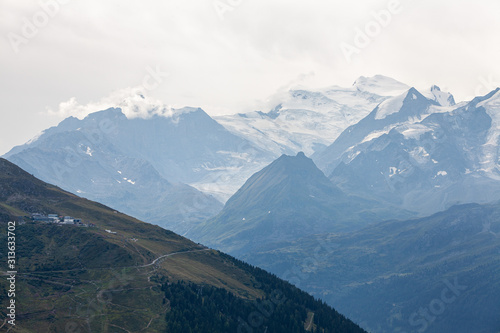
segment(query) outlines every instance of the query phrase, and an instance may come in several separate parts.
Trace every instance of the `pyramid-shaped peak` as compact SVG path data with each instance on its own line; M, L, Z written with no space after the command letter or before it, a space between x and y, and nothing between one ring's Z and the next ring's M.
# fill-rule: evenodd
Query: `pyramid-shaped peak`
M295 156L283 155L260 171L251 176L247 181L233 197L228 201L228 205L237 198L243 195L257 196L272 188L280 187L290 185L299 188L304 189L307 184L314 187L320 186L334 187L333 185L323 173L314 163L310 158L306 157L304 153L300 152ZM289 195L294 193L287 193Z
M424 100L427 101L428 99L427 97L415 88L413 87L411 87L405 95L405 102L410 101L420 101Z
M418 105L415 103L425 103L422 108L416 108L419 110L423 111L429 103L437 103L431 101L424 96L417 90L413 87L412 87L400 95L388 99L381 103L377 106L376 111L374 118L377 120L381 120L386 118L391 115L398 114L404 107L404 105Z

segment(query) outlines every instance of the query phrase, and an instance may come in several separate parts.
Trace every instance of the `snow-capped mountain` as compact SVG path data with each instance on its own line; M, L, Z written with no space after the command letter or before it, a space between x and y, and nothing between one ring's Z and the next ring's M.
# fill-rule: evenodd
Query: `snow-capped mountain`
M333 144L323 151L313 156L316 163L329 177L333 182L349 193L381 198L404 208L426 214L441 210L453 204L472 202L484 203L500 200L500 177L498 147L500 132L499 122L500 106L498 89L483 97L478 97L471 101L449 106L440 106L436 100L427 98L412 87L405 93L382 102L363 120L345 130ZM451 97L445 100L452 102Z
M428 90L421 93L429 99L433 100L442 106L452 106L456 104L454 98L452 94L448 92L443 92L438 86L434 85Z
M351 153L346 158L354 158L358 151L353 149L355 145L366 143L391 131L394 127L404 124L412 124L420 121L432 113L447 112L451 110L450 107L442 106L437 102L424 96L414 88L411 88L401 94L387 99L382 102L378 105L364 118L354 125L350 126L335 140L335 144L331 145L325 149L313 155L316 164L328 175L332 172L335 167L340 163L339 157L344 153L348 151Z
M368 77L362 76L355 80L353 84L353 88L358 91L374 94L380 96L394 96L398 95L402 93L410 88L409 86L401 82L389 77L382 75L374 75L376 76Z
M355 124L372 111L374 107L388 98L409 89L406 84L384 76L378 75L370 78L361 77L355 81L352 87L344 88L336 86L318 90L293 89L270 98L276 103L270 112L265 113L258 111L248 113L213 117L221 124L236 135L243 137L262 149L271 151L277 157L283 154L295 154L302 151L309 156L331 144L348 126Z
M155 112L145 117L126 117L120 109L111 109L91 114L82 120L72 117L68 118L55 127L49 129L23 146L16 147L4 157L46 181L51 182L65 189L91 199L100 201L144 220L155 223L183 234L191 226L182 224L188 220L195 223L216 214L223 207L219 201L184 183L209 184L214 191L229 196L257 169L270 160L267 153L255 148L247 141L230 133L200 109L184 108L162 113Z
M20 147L16 147L5 156L9 159L20 153L24 156L29 155L31 148L38 147L47 137L57 134L82 131L85 133L82 142L75 142L70 148L78 158L84 157L92 160L93 142L102 140L124 156L147 161L164 178L172 182L185 183L213 196L223 202L239 188L249 176L274 159L274 155L253 146L250 142L229 132L199 108L183 108L161 112L155 112L145 117L126 117L120 109L111 109L91 114L82 120L72 117L65 120L58 126L45 131L41 136ZM59 141L54 143L51 149L66 149L65 134L61 134ZM44 179L44 172L37 175ZM36 164L33 160L33 167L36 168ZM55 181L53 178L46 181Z
M329 176L340 163L354 158L360 149L353 149L359 144L366 145L397 127L409 126L404 133L408 136L419 131L419 123L434 113L448 113L466 104L454 105L454 97L435 86L422 94L405 84L384 76L378 75L373 77L359 77L349 89L336 86L317 90L295 89L273 97L275 107L269 112L253 112L212 118L199 108L170 109L159 102L151 102L142 95L134 95L118 105L123 109L111 109L91 114L82 120L72 117L49 129L26 144L12 149L5 157L25 168L44 180L54 183L66 189L118 207L131 214L152 222L167 216L160 204L155 208L152 200L146 201L147 195L139 191L141 197L147 202L131 210L125 210L133 205L125 198L136 196L134 186L149 194L149 187L165 193L172 191L175 184L187 184L223 203L240 188L250 176L283 154L294 155L300 151L312 156L317 165ZM215 202L209 210L197 200L189 199L190 205L182 205L181 211L202 212L200 217L216 212L221 206ZM181 193L198 198L201 194L183 186ZM170 190L156 188L153 184L165 184ZM125 175L121 175L128 166L131 170ZM169 197L169 202L177 201Z

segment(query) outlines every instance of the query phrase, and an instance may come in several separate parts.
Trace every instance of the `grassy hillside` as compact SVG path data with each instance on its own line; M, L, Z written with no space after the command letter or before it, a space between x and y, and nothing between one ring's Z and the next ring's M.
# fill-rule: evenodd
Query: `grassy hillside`
M0 233L2 247L0 254L3 272L7 271L5 243L8 221L16 221L16 255L17 259L16 300L16 326L11 332L229 332L251 330L255 332L302 332L306 331L327 332L363 332L360 328L334 310L278 278L226 255L190 241L174 233L137 220L100 204L83 199L34 178L6 160L0 159ZM30 222L27 216L34 212L48 214L53 213L81 218L85 222L92 222L96 226L91 228ZM5 277L0 280L0 330L7 330L11 326L5 322L8 285Z

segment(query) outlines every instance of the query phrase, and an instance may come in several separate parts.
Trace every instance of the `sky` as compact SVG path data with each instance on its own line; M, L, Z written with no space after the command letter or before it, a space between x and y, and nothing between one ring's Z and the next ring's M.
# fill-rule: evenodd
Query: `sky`
M499 64L500 4L499 0L392 0L388 1L368 0L346 1L316 0L147 0L142 2L123 0L0 0L0 155L27 141L41 131L55 125L68 116L82 117L86 114L116 105L129 96L139 92L172 107L201 107L211 115L228 114L256 110L269 111L273 95L297 86L311 89L336 85L348 87L360 76L385 75L420 89L428 89L433 83L452 93L457 101L469 100L478 95L483 95L500 85L500 68Z

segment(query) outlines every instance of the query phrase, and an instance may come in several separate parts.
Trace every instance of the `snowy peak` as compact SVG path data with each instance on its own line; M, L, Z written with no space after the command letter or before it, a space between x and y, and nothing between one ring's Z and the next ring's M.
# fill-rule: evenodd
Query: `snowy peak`
M443 106L452 106L456 104L454 98L452 94L448 92L443 92L438 86L434 85L428 90L423 92L423 95L427 97L427 98L436 102L440 105Z
M372 77L367 77L361 76L354 82L353 87L360 91L375 94L381 96L395 96L399 95L410 88L409 86L403 83L392 78L381 75L376 75Z
M357 124L349 128L330 146L317 156L313 156L315 162L342 190L355 195L369 195L423 214L430 214L448 207L453 204L472 202L485 203L500 199L500 183L499 151L498 146L500 142L500 89L495 90L484 96L453 106L439 106L438 101L426 98L412 88L406 93L383 102L372 113ZM437 97L442 91L435 86L430 89Z
M492 91L486 95L482 97L477 97L470 103L472 104L476 104L478 108L479 107L484 106L482 107L491 106L497 106L500 100L500 88L496 88L496 89Z
M325 174L329 175L340 162L343 154L342 159L349 161L355 158L361 150L353 148L359 145L364 145L388 133L396 127L402 124L412 124L421 121L432 113L437 112L442 112L443 107L439 106L436 102L429 99L412 87L407 90L403 93L397 96L388 98L378 105L371 113L356 124L348 128L328 147L322 151L312 156L316 164Z
M412 86L409 90L402 94L388 99L378 105L374 112L374 120L381 120L398 113L404 113L416 116L426 110L429 105L434 104L438 104L430 101L414 88Z
M375 107L390 96L395 91L407 91L409 87L395 80L380 76L368 79L364 78L358 79L357 87L347 87L331 86L317 90L293 89L286 91L281 91L270 98L268 114L258 111L242 114L238 114L214 117L218 122L234 134L245 138L261 149L271 151L276 158L282 154L295 154L301 150L308 156L320 151L329 145L348 127L355 124L372 112ZM381 96L367 91L375 89ZM384 84L388 86L383 89Z

